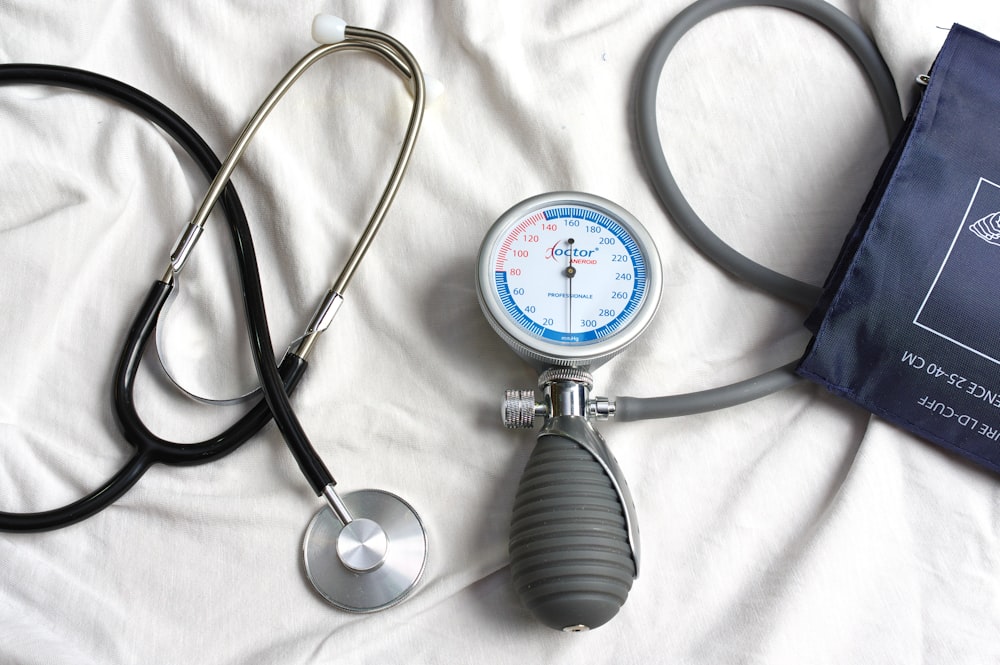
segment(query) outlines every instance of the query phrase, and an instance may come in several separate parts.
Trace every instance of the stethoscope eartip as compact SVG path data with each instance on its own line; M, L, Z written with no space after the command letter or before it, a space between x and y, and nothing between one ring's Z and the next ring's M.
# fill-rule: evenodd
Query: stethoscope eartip
M426 564L427 546L425 530L419 517L412 507L398 496L381 490L361 490L344 495L343 502L352 514L365 516L353 519L345 525L328 506L324 506L314 517L307 528L303 543L306 575L316 590L330 603L343 610L359 613L374 612L394 606L405 599L419 582Z
M440 79L424 74L426 104L428 105L432 104L442 96L444 95L446 88L444 84Z
M339 17L329 14L322 13L316 15L313 21L312 28L312 36L315 41L320 44L332 44L344 41L345 37L346 21Z

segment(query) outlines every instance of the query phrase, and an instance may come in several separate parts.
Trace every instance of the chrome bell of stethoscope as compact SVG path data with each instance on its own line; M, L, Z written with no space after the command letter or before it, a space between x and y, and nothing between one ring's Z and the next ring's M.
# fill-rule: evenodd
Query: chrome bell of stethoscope
M265 374L276 366L255 355L263 393L287 444L315 492L326 500L305 531L303 546L306 575L318 592L333 605L350 612L371 612L391 607L405 599L417 584L426 565L427 541L424 527L416 511L400 497L382 490L354 491L341 497L334 488L335 483L302 431L287 402L287 394L280 384L270 386ZM343 19L321 14L313 22L313 38L322 45L305 55L278 83L246 125L212 183L200 207L178 241L171 256L171 265L162 281L173 283L202 233L209 214L228 183L236 165L261 124L292 84L315 62L336 51L361 50L379 55L411 83L414 102L406 134L397 161L373 214L336 281L322 299L302 336L292 343L287 354L297 362L305 361L319 335L327 329L343 301L345 290L375 236L396 193L411 154L420 127L427 92L424 77L417 62L405 47L388 35L375 31L347 26ZM194 397L197 391L181 388Z

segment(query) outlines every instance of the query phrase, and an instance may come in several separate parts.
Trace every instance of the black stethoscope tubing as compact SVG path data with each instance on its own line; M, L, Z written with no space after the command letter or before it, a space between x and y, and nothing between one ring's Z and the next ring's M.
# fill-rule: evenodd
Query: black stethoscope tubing
M195 443L171 442L155 435L144 424L137 411L133 395L136 376L144 350L152 335L158 318L173 287L172 283L159 280L154 283L130 326L114 375L113 401L116 418L123 437L134 447L134 453L118 472L100 487L78 500L59 508L31 513L0 512L0 531L37 532L64 527L92 516L124 495L150 467L157 463L179 466L207 463L229 454L261 430L273 418L266 401L261 399L235 423L214 437ZM131 86L100 74L62 66L31 64L0 65L0 85L31 84L69 88L108 98L141 115L164 131L186 151L210 180L221 167L219 159L195 130L174 112L153 97ZM260 348L272 348L255 252L247 220L234 185L228 183L220 201L233 238L243 290L245 311L252 344ZM292 392L306 369L306 360L288 353L280 365L280 376L286 393Z

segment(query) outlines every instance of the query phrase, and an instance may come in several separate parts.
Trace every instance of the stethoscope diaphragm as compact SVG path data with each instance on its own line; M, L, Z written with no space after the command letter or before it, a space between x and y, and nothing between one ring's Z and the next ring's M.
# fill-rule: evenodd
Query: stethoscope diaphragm
M343 524L327 505L318 511L307 528L303 542L306 576L318 592L334 606L349 612L366 613L386 609L404 600L418 583L425 567L427 554L427 540L420 517L408 503L394 494L382 490L366 489L345 494L341 499L352 513L366 516Z

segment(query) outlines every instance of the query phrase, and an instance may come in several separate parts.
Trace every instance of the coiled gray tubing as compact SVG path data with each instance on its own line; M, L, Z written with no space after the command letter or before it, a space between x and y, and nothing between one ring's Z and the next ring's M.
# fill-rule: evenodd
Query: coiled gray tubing
M715 264L739 278L783 300L807 307L815 305L822 290L776 272L751 260L719 238L698 215L685 198L669 167L660 142L656 102L662 71L669 54L687 32L702 20L722 11L740 7L763 6L786 9L815 20L836 35L858 60L872 85L891 142L903 125L902 112L892 75L875 45L861 27L848 16L823 0L699 0L678 14L655 39L640 70L636 90L636 113L637 143L649 178L663 206L674 222L697 248ZM796 361L735 384L689 394L647 398L619 397L617 420L632 420L671 417L720 409L756 399L790 386L800 380L795 373Z
M523 604L544 624L560 630L595 628L610 620L625 602L635 574L635 564L628 541L625 519L618 495L604 469L591 453L571 439L556 435L541 435L523 473L515 500L509 544L513 585Z
M754 262L725 243L704 223L687 201L673 176L662 151L657 123L656 96L663 67L669 54L687 31L706 18L724 10L753 6L768 6L794 11L815 20L836 35L857 58L871 82L884 118L890 142L902 127L903 120L898 97L892 76L875 45L858 24L840 10L821 0L699 0L677 15L654 41L640 74L637 90L636 115L639 147L649 176L664 206L687 237L715 263L740 278L780 298L809 307L815 304L820 294L820 289L781 274Z

